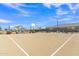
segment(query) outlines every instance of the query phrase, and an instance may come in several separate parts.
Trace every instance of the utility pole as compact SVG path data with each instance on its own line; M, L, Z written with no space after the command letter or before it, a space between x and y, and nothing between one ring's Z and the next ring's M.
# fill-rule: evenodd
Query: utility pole
M59 31L59 19L57 17L56 24L57 22L57 27L56 28L58 33Z
M59 32L59 22L57 18L57 32Z

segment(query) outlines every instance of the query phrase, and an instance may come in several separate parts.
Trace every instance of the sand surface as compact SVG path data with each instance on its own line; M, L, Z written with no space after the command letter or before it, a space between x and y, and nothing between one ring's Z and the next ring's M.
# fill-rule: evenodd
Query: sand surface
M68 55L66 56L74 55L79 55L79 34L77 33L33 33L29 34L30 33L26 34L16 34L4 35L6 34L0 35L0 55L6 56L4 55L15 56L52 56L50 55L55 56L53 55L57 56L61 56L59 55L64 56ZM72 37L72 38L69 37L73 36ZM68 40L70 41L67 41Z

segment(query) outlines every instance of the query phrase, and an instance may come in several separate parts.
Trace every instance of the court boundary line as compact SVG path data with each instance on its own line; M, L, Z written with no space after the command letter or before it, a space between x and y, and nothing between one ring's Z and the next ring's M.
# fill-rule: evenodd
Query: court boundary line
M62 48L74 37L74 34L72 34L63 44L59 46L59 48L54 51L51 55L52 56L53 56Z
M9 35L5 35L18 47L26 56L30 56L19 44L10 36Z

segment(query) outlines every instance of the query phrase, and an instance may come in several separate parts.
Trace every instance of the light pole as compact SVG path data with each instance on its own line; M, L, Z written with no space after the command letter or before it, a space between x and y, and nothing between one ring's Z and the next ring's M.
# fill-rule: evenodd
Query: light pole
M59 32L59 20L57 18L57 32Z
M56 32L59 32L59 16L56 16Z

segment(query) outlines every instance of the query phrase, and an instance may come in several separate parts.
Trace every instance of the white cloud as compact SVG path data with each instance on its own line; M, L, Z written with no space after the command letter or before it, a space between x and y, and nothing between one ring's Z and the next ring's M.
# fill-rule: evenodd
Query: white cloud
M58 16L65 15L69 14L69 11L64 11L60 8L58 8L56 13L57 15Z
M13 3L17 6L26 7L26 5L19 3Z
M0 19L0 23L12 23L12 21L3 19Z
M74 13L78 10L76 9L79 9L79 4L77 2L75 5L71 4L67 4L72 12Z
M58 8L59 7L63 4L65 3L43 3L44 6L50 9L52 5L53 6L54 6Z
M43 5L49 9L51 9L51 6L55 6L57 9L57 13L56 11L57 16L64 15L68 14L70 12L66 11L63 11L61 7L61 5L66 4L64 3L44 3Z
M59 9L60 8L62 8L60 6L64 4L68 5L69 9L74 13L78 10L76 9L79 9L79 3L73 4L75 3L54 3L49 5L53 5Z
M78 8L79 10L79 4L73 4L75 5L68 3L66 3L70 9L70 10L65 10L65 12L61 6L62 5L65 3L47 3L49 4L45 3L43 5L48 8L51 9L51 6L55 6L57 9L55 19L56 17L58 20L59 16L61 19L59 19L59 22L65 21L63 22L67 21L72 22L74 16L69 16L71 10L73 13L75 13ZM62 16L67 16L64 18L62 18Z
M73 19L71 17L67 17L67 18L60 19L59 21L69 21Z
M3 5L7 5L5 6L10 7L19 11L25 14L28 13L26 11L20 8L18 4L17 4L16 4L7 3Z
M51 3L43 3L44 6L50 9L52 5Z
M24 6L26 6L24 4L16 3L5 3L2 5L4 5L8 7L12 8L22 13L22 15L20 14L22 16L29 15L29 12L28 12L23 9L19 7Z
M51 9L51 6L54 6L58 9L57 14L67 14L69 12L63 12L62 10L58 10L62 7L59 7L64 4L68 5L69 9L73 12L71 13L75 13L77 10L78 8L79 10L79 4L77 2L76 4L70 3L44 3L43 5L49 9Z
M75 18L75 19L74 21L74 16L67 16L67 17L60 19L59 22L66 23L78 23L79 21L79 20Z
M65 3L53 3L52 5L58 8L59 7Z
M29 17L31 16L27 14L15 14L18 16Z

